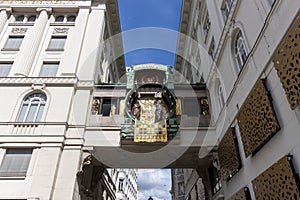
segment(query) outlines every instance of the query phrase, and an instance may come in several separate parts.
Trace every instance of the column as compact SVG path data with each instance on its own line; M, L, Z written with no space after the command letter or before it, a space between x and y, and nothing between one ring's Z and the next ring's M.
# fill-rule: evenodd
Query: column
M48 20L48 13L51 12L51 8L37 8L37 12L41 12L34 26L27 33L21 46L20 51L12 67L14 70L14 75L17 76L28 76L33 64L35 58L45 30Z
M11 11L11 8L0 8L0 33L1 33L7 21L8 17L8 13L12 12Z

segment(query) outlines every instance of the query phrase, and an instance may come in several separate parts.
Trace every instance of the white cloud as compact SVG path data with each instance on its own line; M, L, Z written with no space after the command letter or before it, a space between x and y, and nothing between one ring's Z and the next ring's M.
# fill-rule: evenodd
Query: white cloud
M154 200L171 200L171 196L169 192L171 188L171 174L170 169L158 169L152 170L154 169L149 170L143 169L139 169L138 176L138 182L140 194L140 200L147 200L151 195Z

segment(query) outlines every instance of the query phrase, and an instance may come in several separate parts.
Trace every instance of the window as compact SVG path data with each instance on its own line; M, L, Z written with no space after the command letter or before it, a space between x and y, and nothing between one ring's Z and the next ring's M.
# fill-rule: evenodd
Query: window
M29 148L11 148L6 150L6 153L2 161L0 169L0 176L3 177L21 177L26 176L27 171L30 161L33 149Z
M212 195L216 194L222 187L221 179L219 171L215 167L213 164L211 164L208 170L209 170L209 174L211 186Z
M218 89L218 98L220 110L222 110L223 107L225 103L224 98L224 97L221 85L219 82Z
M20 47L24 38L23 34L22 36L9 36L8 41L7 39L6 43L4 47L4 50L19 50Z
M71 16L67 17L67 22L75 22L76 18L76 16Z
M36 16L35 15L31 15L33 16L28 17L27 22L34 22L36 20Z
M234 51L234 55L237 63L238 69L238 71L240 71L244 64L247 58L247 55L245 43L242 34L239 30L235 38Z
M48 49L46 50L63 50L64 48L65 43L67 36L52 36L48 46Z
M184 195L185 194L184 189L184 182L179 182L178 185L178 193L179 197L180 195Z
M118 189L119 191L123 191L123 189L124 179L119 179Z
M232 1L234 0L224 0L222 4L221 10L223 14L225 20L227 20L227 19L229 15L230 10L232 5Z
M92 114L98 114L104 116L112 116L118 114L119 114L119 106L121 100L118 98L111 98L107 97L109 98L95 98L93 101L92 110ZM121 110L120 113L122 112Z
M216 50L214 38L213 37L209 48L209 53L213 60L214 59L215 59L216 54Z
M59 64L58 62L54 63L43 63L42 68L41 66L41 70L39 74L39 77L56 77Z
M211 25L211 23L209 17L208 11L206 11L206 13L204 17L203 25L203 29L205 41L207 40L207 38Z
M25 15L19 15L18 17L17 15L15 22L23 22L25 17L23 16Z
M200 105L198 99L190 98L184 98L183 100L182 98L183 107L182 105L183 110L183 114L188 115L186 116L191 116L191 117L200 115Z
M25 98L25 101L24 99L18 118L17 122L38 122L40 121L43 114L44 108L45 108L46 100L47 99L45 94L41 93L34 93Z
M57 16L55 18L55 22L63 22L64 20L64 16L62 15Z
M10 71L12 64L13 63L0 63L0 77L7 77Z

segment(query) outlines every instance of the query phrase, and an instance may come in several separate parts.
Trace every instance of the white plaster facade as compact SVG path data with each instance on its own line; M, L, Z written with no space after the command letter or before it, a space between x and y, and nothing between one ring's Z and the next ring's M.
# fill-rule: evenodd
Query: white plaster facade
M0 84L1 101L0 128L1 132L0 153L1 172L0 179L0 199L38 199L42 200L51 199L80 199L76 175L81 169L82 160L86 157L88 148L84 148L86 119L90 112L91 95L95 84L104 81L117 82L125 70L123 56L113 63L112 62L116 53L113 45L109 46L102 45L105 38L120 32L120 28L118 14L114 19L107 10L118 10L117 1L110 1L106 4L102 1L76 1L72 0L62 1L11 1L5 0L0 2L0 69L1 73ZM102 179L106 187L99 196L100 199L116 199L115 189L116 171L109 169L103 174ZM11 170L12 159L16 159L24 167ZM29 99L36 94L43 96L44 105L41 98ZM110 73L111 69L116 73ZM109 78L111 74L115 75Z
M293 154L293 162L296 172L300 172L299 113L299 106L294 111L290 108L283 88L272 60L273 55L291 25L299 14L300 2L291 0L255 0L251 1L241 0L202 0L196 1L184 0L181 21L180 32L187 35L199 44L198 52L193 51L189 43L178 40L177 52L185 55L190 64L177 56L175 63L175 69L182 73L185 77L193 77L192 82L198 82L203 79L209 91L214 125L220 142L229 127L235 127L241 156L242 168L229 181L222 181L222 189L214 195L208 190L212 190L207 185L207 198L212 199L228 199L245 186L249 188L252 200L256 198L251 182L260 174L284 156L289 154ZM236 117L241 107L247 98L258 79L265 79L267 87L272 97L272 102L281 128L277 134L271 139L254 155L246 158L244 153L243 146ZM244 50L247 56L242 66L240 66L235 56L234 42L239 29L243 37ZM189 197L192 188L187 186L196 183L197 179L192 177L198 173L191 173L184 178L190 182L185 184L185 199L197 199ZM207 169L197 169L203 172L202 178L210 179ZM230 4L227 14L224 7L225 3ZM219 165L216 158L215 166ZM197 64L193 61L198 59ZM210 17L207 22L207 15Z

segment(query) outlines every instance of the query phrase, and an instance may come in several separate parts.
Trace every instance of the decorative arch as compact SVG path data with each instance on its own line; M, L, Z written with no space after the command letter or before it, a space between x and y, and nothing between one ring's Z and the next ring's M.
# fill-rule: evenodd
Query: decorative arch
M232 53L232 57L234 61L235 65L235 70L238 74L240 72L244 65L246 61L248 54L247 42L246 41L245 36L241 28L239 27L238 27L234 29L232 35L231 47Z
M17 114L16 119L17 122L39 122L42 120L45 113L46 107L48 100L48 96L44 91L40 90L35 90L28 93L27 94L23 99L22 97L22 102L20 103L20 107Z

